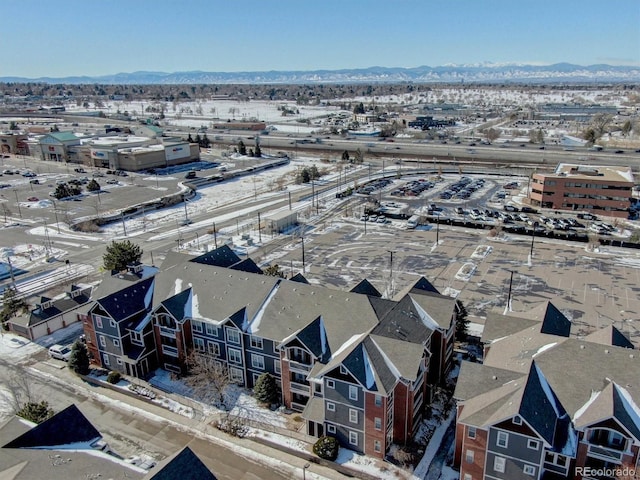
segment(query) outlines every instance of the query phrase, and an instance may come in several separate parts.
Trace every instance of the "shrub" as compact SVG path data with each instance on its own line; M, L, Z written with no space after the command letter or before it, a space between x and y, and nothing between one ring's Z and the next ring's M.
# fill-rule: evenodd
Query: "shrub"
M333 461L337 458L339 450L339 444L336 438L329 436L324 436L319 438L316 442L313 447L313 453L322 458L328 460Z
M110 371L108 375L106 381L111 384L117 384L121 379L121 374L117 371Z

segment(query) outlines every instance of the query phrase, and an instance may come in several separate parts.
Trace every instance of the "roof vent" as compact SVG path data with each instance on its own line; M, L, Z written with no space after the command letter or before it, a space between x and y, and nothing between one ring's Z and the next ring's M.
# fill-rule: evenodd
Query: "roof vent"
M609 349L605 349L604 351L606 355L607 354L609 353Z
M585 346L584 345L580 345L580 349L585 349Z
M495 375L492 376L493 380L497 380L497 376Z
M292 289L294 293L295 292L298 290L295 288Z
M629 356L630 358L634 358L634 354L630 354Z

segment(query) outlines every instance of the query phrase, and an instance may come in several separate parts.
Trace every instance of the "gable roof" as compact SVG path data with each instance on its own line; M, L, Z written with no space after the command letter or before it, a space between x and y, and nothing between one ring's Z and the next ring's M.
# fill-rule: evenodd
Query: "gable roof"
M80 411L76 406L73 404L3 446L3 448L32 448L57 447L83 443L92 443L100 439L101 435L98 431Z
M496 340L503 338L530 327L540 325L539 321L531 319L527 319L513 316L499 314L494 312L487 313L487 315L481 339L482 343L490 343Z
M161 466L159 470L155 470L144 478L147 480L217 480L217 478L187 445L178 453L163 462L164 466Z
M237 270L252 273L259 274L263 274L262 270L251 258L247 258L236 263L228 267L233 270Z
M490 391L510 382L524 379L525 375L519 372L515 372L511 370L493 367L478 363L468 362L463 362L461 366L454 394L455 399L462 401L472 398Z
M349 291L349 292L367 295L377 297L382 297L382 295L367 279L363 279Z
M226 245L222 245L216 249L207 252L190 260L192 262L222 267L229 267L241 261L240 257L232 251L230 247Z
M565 337L569 337L571 328L571 323L561 311L550 302L548 302L545 311L542 321L541 333L543 333Z
M289 280L293 282L308 284L309 284L308 280L305 278L303 274L299 273L297 273L297 274L290 278Z
M415 290L434 293L439 294L440 292L422 275L415 283L409 286L402 290L396 295L395 299L400 299L409 293Z
M605 327L595 331L585 337L584 340L594 343L598 343L604 345L616 346L626 348L635 349L634 344L619 330L615 326L611 325L612 326Z
M154 291L155 277L150 277L132 284L125 288L117 291L97 300L98 304L116 321L122 320L140 312L144 312L150 309Z

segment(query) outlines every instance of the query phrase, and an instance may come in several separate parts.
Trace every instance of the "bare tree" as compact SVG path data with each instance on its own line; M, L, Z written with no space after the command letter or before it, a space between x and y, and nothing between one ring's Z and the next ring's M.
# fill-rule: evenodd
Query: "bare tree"
M500 137L500 131L497 129L491 128L487 128L484 133L486 138L489 143L493 143L494 141Z
M230 398L227 394L227 390L232 384L227 365L201 352L193 350L188 354L186 361L188 369L188 375L185 379L185 382L192 390L196 399L221 408L225 410L229 410L231 406Z
M600 138L605 133L613 118L612 115L608 114L601 113L593 116L591 123L596 135L596 139Z
M0 402L9 406L10 410L15 414L26 404L37 401L32 391L30 379L21 367L16 367L10 372L5 371L2 381L3 387L0 391Z

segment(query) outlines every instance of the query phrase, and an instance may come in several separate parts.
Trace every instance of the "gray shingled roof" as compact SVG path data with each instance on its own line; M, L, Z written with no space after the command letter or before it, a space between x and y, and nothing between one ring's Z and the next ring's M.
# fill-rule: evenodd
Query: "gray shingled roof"
M145 303L150 298L150 292L153 288L154 282L154 277L150 277L132 284L123 289L110 294L106 297L98 298L97 302L114 320L119 321L129 317L138 312L143 311L150 306Z
M619 330L615 326L611 325L612 326L605 327L595 331L585 337L584 340L594 343L598 343L604 345L616 346L626 348L635 349L634 344Z
M355 293L367 295L377 297L382 297L382 294L366 279L364 279L356 285L350 289L350 292Z
M463 401L488 392L505 384L526 377L521 373L512 371L512 370L491 367L486 365L464 361L461 365L454 396L458 400Z
M494 312L487 313L487 315L481 339L482 343L490 343L496 340L503 338L530 327L535 326L540 326L540 321L536 320L522 318L513 316L498 314Z
M227 245L223 245L218 248L207 252L190 260L191 262L221 267L229 267L241 261L240 257L231 250Z
M144 480L216 480L217 478L206 466L194 452L187 446L175 455L171 457L158 466L159 470L155 470L149 473Z

